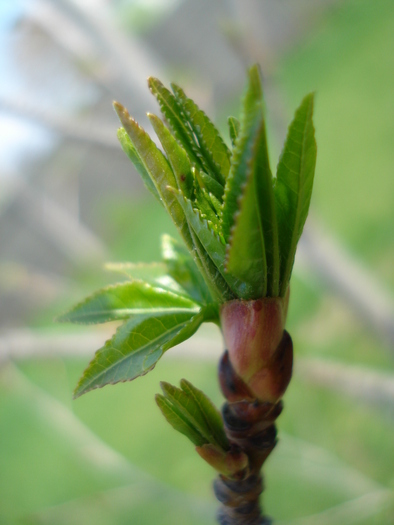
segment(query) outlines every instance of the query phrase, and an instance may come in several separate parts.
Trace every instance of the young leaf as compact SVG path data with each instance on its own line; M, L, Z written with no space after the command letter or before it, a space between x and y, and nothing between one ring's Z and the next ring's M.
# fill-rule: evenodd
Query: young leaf
M275 188L275 194L278 222L279 246L281 263L280 274L280 295L284 296L291 276L297 244L302 232L309 208L313 183L316 159L316 146L312 116L313 116L313 94L309 94L302 101L289 128L285 144L278 164Z
M267 295L275 297L279 294L279 265L278 232L273 186L273 181L269 164L264 121L262 118L255 142L252 146L252 158L248 165L248 179L243 189L243 194L239 203L240 210L236 216L227 253L227 271L245 280L249 279L254 285L254 292L253 297L243 297L247 299L257 298ZM263 237L262 243L259 236Z
M269 166L262 101L262 91L260 73L256 66L249 71L249 83L243 103L243 115L240 132L234 151L232 170L226 184L222 218L223 235L229 240L226 263L227 271L238 278L251 284L249 292L241 298L250 299L265 296L267 292L267 262L270 268L278 268L279 263L278 258L276 228L276 220L273 203L272 177Z
M158 394L155 397L156 402L167 422L176 430L184 435L196 446L201 446L207 443L205 439L181 413L175 408L171 402L162 395Z
M202 273L210 291L212 298L220 303L233 299L234 299L234 295L229 286L212 260L206 251L198 237L192 228L190 231L192 237L196 252L201 263Z
M119 128L117 133L118 139L121 145L123 150L132 162L140 175L146 187L155 197L158 201L162 204L159 194L152 180L141 159L133 145L124 128Z
M239 197L242 193L242 189L246 181L249 170L248 165L252 161L253 151L253 147L256 141L263 119L261 82L258 68L255 66L250 69L247 90L243 102L243 111L240 131L233 154L231 170L228 178L226 182L222 216L222 226L223 234L226 240L230 238L230 232L235 220L235 215L238 210L238 201Z
M240 123L238 119L234 117L229 117L228 120L228 124L230 137L233 147L235 146L237 138L239 134L240 127Z
M183 113L182 110L173 94L156 78L150 77L148 80L148 84L151 91L158 101L161 111L173 131L175 136L185 150L191 161L195 164L202 168L201 163L197 154L198 149L196 141Z
M275 203L274 191L273 187L274 183L269 164L264 121L263 123L257 147L255 162L255 189L260 219L264 236L265 251L267 266L267 295L274 297L278 296L279 292L279 282L280 266L278 236L278 227Z
M133 317L120 326L113 337L100 349L96 352L95 356L86 369L79 382L74 393L75 398L93 389L123 381L130 381L152 370L163 353L163 346L175 336L194 315L193 311L186 313L169 313L154 317L148 314L144 316Z
M228 273L250 284L247 295L242 295L242 299L249 300L265 297L267 289L267 267L264 234L257 200L255 180L257 176L256 171L256 160L260 139L261 126L255 133L251 134L250 138L245 145L244 155L246 162L240 164L240 169L245 170L248 178L243 188L243 193L239 205L239 210L235 216L235 221L227 248L226 261L226 269Z
M195 400L182 390L166 382L161 382L160 385L163 391L164 396L165 396L183 417L186 420L202 435L207 443L212 443L217 444L216 440L204 416Z
M155 282L163 276L167 274L167 269L165 263L137 263L123 262L121 263L105 263L104 267L107 270L122 274L133 280L133 279L142 280L150 283Z
M143 281L148 284L168 290L178 295L185 296L190 298L186 290L181 287L169 274L167 267L165 263L105 263L105 269L127 276L129 279Z
M195 196L194 207L200 211L202 217L206 219L211 222L214 227L219 234L219 220L213 207L210 199L208 194L205 189L202 189L198 186L195 191Z
M192 129L198 140L202 154L202 158L206 160L212 173L221 184L224 184L230 169L230 160L231 154L213 123L209 119L205 113L189 98L185 94L181 88L174 84L170 84L177 99L188 119Z
M175 334L173 338L163 345L162 349L165 351L183 342L193 336L204 321L206 320L205 309L203 309L193 317L181 327L179 331ZM210 313L210 308L207 312L207 314Z
M200 212L193 208L191 201L187 199L176 190L172 189L175 195L183 209L189 223L199 239L204 249L224 279L228 284L233 293L243 298L243 294L247 292L250 287L247 283L244 283L237 278L226 273L224 266L225 252L226 248L218 233L215 229L213 224L202 218Z
M214 194L210 193L209 192L210 199L213 206L219 218L221 217L222 209L222 203L218 200Z
M223 420L221 414L212 402L202 391L198 389L188 381L185 379L181 379L180 385L182 389L198 406L207 424L215 438L215 442L226 451L229 447L229 443L226 434L225 435Z
M148 114L151 123L163 147L171 166L177 181L178 187L186 197L191 198L193 190L193 175L191 171L192 167L191 163L185 151L178 143L163 123L156 115Z
M205 189L209 192L215 195L216 198L222 201L224 191L224 187L214 179L205 173L195 170L195 176L198 183L200 187Z
M167 160L148 135L129 115L126 109L118 103L114 102L114 108L138 154L141 159L146 170L149 174L165 206L189 248L192 249L193 245L189 230L188 225L182 210L172 193L167 190L167 185L177 186L176 180Z
M202 276L190 254L183 245L168 235L162 235L162 256L167 269L168 274L189 294L191 298L200 304L206 304L212 301L212 297Z
M152 286L141 281L132 281L110 286L100 290L77 305L68 312L60 317L58 321L86 324L102 323L115 320L127 319L132 315L140 315L149 312L152 316L163 313L190 311L195 312L199 311L199 306L189 298L178 295L162 288Z

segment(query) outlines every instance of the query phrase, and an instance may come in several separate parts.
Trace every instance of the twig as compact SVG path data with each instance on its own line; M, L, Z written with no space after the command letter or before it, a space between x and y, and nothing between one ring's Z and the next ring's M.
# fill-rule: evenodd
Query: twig
M323 231L314 223L310 221L299 243L295 269L301 277L305 277L310 283L311 275L315 275L329 290L334 292L350 305L362 320L380 336L389 345L390 349L394 350L394 301L383 287L372 274L349 254L334 238Z
M376 405L380 407L390 407L394 416L394 374L379 372L358 366L351 366L336 362L318 359L303 359L297 366L296 372L301 379L313 385L327 388L341 394L345 394L352 398L365 403Z
M47 195L37 190L30 184L19 177L18 179L14 178L14 194L18 193L18 195L24 204L23 210L28 216L29 220L35 224L40 225L40 231L44 233L50 241L73 262L77 261L81 263L95 259L104 260L108 254L105 246L97 236L85 226L76 220L74 216L69 213Z
M4 110L11 112L29 120L36 122L62 134L64 137L90 144L97 146L103 146L121 152L116 136L116 126L111 126L100 123L90 123L84 122L79 119L60 114L53 111L38 107L27 100L18 99L4 96L0 96L0 107Z
M278 522L278 525L331 525L335 523L343 525L353 525L359 523L364 523L366 518L374 516L388 507L393 497L391 491L377 491L362 496L328 509L320 513L294 520L282 522Z

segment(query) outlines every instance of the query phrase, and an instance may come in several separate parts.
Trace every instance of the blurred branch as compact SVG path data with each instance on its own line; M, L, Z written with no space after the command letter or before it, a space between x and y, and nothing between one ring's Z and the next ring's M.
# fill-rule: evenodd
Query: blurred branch
M102 146L115 149L120 152L121 150L116 135L115 127L110 126L97 123L87 123L75 118L70 117L40 108L35 104L31 103L26 100L14 99L0 95L0 107L4 110L9 111L22 117L48 127L53 130L62 134L63 137L69 138L97 146Z
M136 482L142 479L149 479L148 475L133 465L124 457L104 442L79 420L69 408L30 381L15 365L9 363L0 376L2 385L11 389L15 389L28 400L39 418L44 420L51 427L58 431L61 437L71 444L81 459L108 473L125 478L130 482Z
M55 201L45 194L37 190L20 177L13 176L13 198L17 194L23 205L23 211L27 216L29 221L35 225L39 225L39 231L44 234L51 242L73 262L77 261L84 264L91 260L103 261L107 256L107 252L106 248L100 239L88 228L81 223L71 214L64 209ZM2 213L6 207L3 205Z
M394 409L394 375L375 371L365 368L346 365L342 363L318 359L302 358L296 361L296 375L302 380L314 385L326 387L359 400L382 407L389 407ZM19 330L3 334L0 338L0 359L23 359L37 357L79 357L92 355L97 348L101 347L112 334L112 327L103 327L99 329L95 329L77 333L37 334L32 331L24 330ZM216 361L222 350L222 343L220 333L216 330L190 339L170 351L167 355L177 358L183 357L188 360Z
M296 268L300 275L309 281L311 274L317 276L324 285L347 302L363 321L368 325L382 338L388 343L390 348L394 351L394 301L383 287L373 276L370 271L365 268L331 237L310 221L299 243Z
M380 408L389 408L394 416L394 375L375 371L370 369L357 366L351 366L336 362L318 359L303 359L298 361L296 370L297 376L311 385L321 387L325 387L337 393L344 394L358 401L362 401L368 404L376 406Z
M112 476L117 479L120 486L107 491L101 491L45 508L30 514L26 519L30 522L32 516L35 523L37 518L49 516L55 517L49 523L57 523L56 516L57 510L64 518L70 508L84 501L93 501L97 498L98 505L103 504L107 507L120 503L120 499L131 503L143 500L146 495L147 502L162 500L167 501L169 497L177 505L187 504L197 510L204 522L212 512L211 504L201 500L159 480L132 463L128 458L113 448L90 429L74 412L71 407L71 396L70 394L68 406L34 383L14 364L9 363L3 371L0 370L0 384L12 392L17 392L19 396L23 396L25 402L33 414L49 428L54 430L59 440L64 441L71 451L80 461L93 467L107 476ZM113 504L106 496L113 497L118 496Z
M0 335L0 362L12 359L19 360L32 358L71 357L89 357L113 335L113 327L96 328L85 332L49 334L38 334L33 331L24 329L7 332ZM194 338L172 349L170 354L174 357L184 356L188 359L209 360L217 359L220 354L222 345L219 337L200 337Z
M387 490L373 492L335 506L324 511L310 516L303 517L298 519L278 522L278 525L331 525L335 523L350 525L361 523L366 519L375 516L379 513L388 508L392 501L393 495L391 491Z
M26 6L29 19L33 20L35 24L41 28L56 44L68 54L76 58L77 62L81 64L90 76L102 87L107 91L113 90L112 82L107 67L103 64L96 46L74 20L59 8L58 2L43 0L34 0L34 2Z
M37 334L32 331L26 329L22 330L11 331L0 336L0 363L10 360L19 360L33 358L76 357L91 356L96 350L102 346L105 340L112 336L109 330L101 331L97 330L93 333L62 333L53 335Z
M140 100L150 104L151 100L149 92L146 88L146 78L151 75L163 77L161 65L155 60L152 52L147 49L147 45L130 33L126 36L114 22L114 11L108 9L108 3L103 1L95 1L94 6L90 3L76 0L58 0L57 5L76 19L83 29L85 34L98 44L101 49L100 57L105 62L112 74L112 85L121 86L124 92L132 96L138 96ZM46 3L50 0L39 0Z

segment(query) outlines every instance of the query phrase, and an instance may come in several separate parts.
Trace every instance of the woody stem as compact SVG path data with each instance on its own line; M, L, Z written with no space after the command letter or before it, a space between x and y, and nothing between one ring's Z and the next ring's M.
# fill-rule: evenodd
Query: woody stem
M276 418L280 415L284 404L279 400L274 402L257 399L253 394L246 383L238 376L233 367L227 351L222 356L219 366L219 379L222 391L227 400L222 409L225 430L232 447L242 451L249 457L249 468L230 479L220 474L214 484L215 495L222 504L218 513L218 521L220 525L269 525L272 521L265 516L260 505L260 495L264 489L261 471L263 464L277 443L277 433L275 425ZM292 357L292 344L290 336L284 330L282 339L276 352L283 352ZM278 366L277 371L277 381L282 382L283 370Z

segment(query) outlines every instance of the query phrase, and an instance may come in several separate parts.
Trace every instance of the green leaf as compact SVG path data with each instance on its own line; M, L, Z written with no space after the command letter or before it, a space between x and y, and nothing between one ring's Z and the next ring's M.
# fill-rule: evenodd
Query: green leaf
M126 319L133 315L139 315L148 313L154 315L163 313L189 311L195 312L199 311L199 306L190 299L159 287L155 287L141 281L132 281L106 287L98 291L77 305L68 312L60 317L58 321L65 322L71 322L81 324L89 324L102 323L110 321Z
M155 397L156 402L166 420L173 428L187 437L194 445L199 446L206 444L206 440L204 438L193 426L178 410L170 401L158 393Z
M197 154L198 149L196 141L184 115L182 110L173 94L156 78L150 77L148 80L148 84L151 91L158 101L161 111L173 131L176 138L182 145L186 152L192 162L202 168L202 166Z
M266 243L264 231L264 224L269 234L273 226L270 219L275 218L272 207L268 210L260 206L260 201L273 202L272 177L269 168L266 143L264 117L262 103L262 95L261 80L258 68L254 67L249 72L249 84L243 103L243 115L240 132L234 152L233 164L231 172L226 185L222 219L223 232L228 242L226 269L230 274L250 284L241 297L246 300L265 296L267 291L267 274ZM267 191L272 197L259 196L258 191ZM271 241L271 234L267 240Z
M236 215L227 254L227 271L244 280L248 280L253 284L254 294L250 297L242 297L246 300L266 296L279 296L279 266L278 231L273 188L273 180L269 164L265 125L262 103L262 92L260 76L258 70L254 68L253 73L257 78L252 82L256 86L261 86L255 92L259 95L256 100L256 104L251 106L250 120L254 120L254 112L259 116L259 126L256 131L252 130L248 140L244 144L245 149L243 154L246 164L240 163L238 168L246 172L247 180L242 190L242 196L239 201L239 211ZM234 177L242 177L243 174L235 173ZM245 115L249 108L245 109Z
M224 187L214 179L205 173L195 170L195 176L200 187L205 189L209 192L213 194L218 200L222 201L224 191Z
M153 317L149 314L142 316L133 317L120 326L113 337L100 349L96 352L95 356L84 372L74 392L75 398L91 390L110 384L114 384L123 381L130 381L152 370L164 352L163 346L175 336L194 315L194 311L182 313L169 313Z
M198 186L195 191L195 200L193 203L194 207L200 211L202 217L206 219L211 222L214 227L219 234L219 219L217 216L208 194L205 189L202 189Z
M211 294L212 298L220 303L225 302L223 301L234 299L234 295L229 286L212 260L204 248L198 237L192 228L190 229L196 252L200 260L205 282L206 282Z
M154 286L158 286L175 293L178 295L189 297L189 294L169 275L167 267L165 263L106 263L104 266L107 270L122 274L132 280L138 280L143 281Z
M234 294L238 296L242 297L248 287L248 284L242 282L238 279L226 273L224 267L225 251L226 249L224 243L214 225L209 221L201 217L199 210L194 209L190 200L181 195L179 191L172 189L175 195L183 209L189 223L199 239L204 249ZM228 297L224 297L225 300L232 300Z
M168 272L171 277L189 294L191 298L200 304L206 304L212 301L212 297L202 276L190 254L183 245L168 235L162 235L162 256Z
M194 397L182 390L166 382L161 382L160 385L163 391L165 398L169 400L174 408L176 408L177 412L196 429L205 440L206 443L212 443L218 445L215 437L203 413L199 404L195 401Z
M254 152L254 148L263 120L261 83L258 67L254 66L249 71L249 76L247 90L243 100L243 110L240 131L233 154L231 170L225 186L222 220L222 228L225 239L228 240L230 236L230 232L235 220L235 215L239 209L238 202L239 197L242 193L242 189L247 180L247 176L250 171L249 164L252 160ZM256 221L257 219L257 208L256 210Z
M202 391L198 389L188 381L185 379L181 379L180 385L183 391L187 394L189 398L192 398L197 405L215 439L216 444L217 444L226 451L229 447L229 443L226 434L225 435L223 420L221 414L212 402Z
M267 286L267 266L265 252L264 234L258 210L255 181L254 165L249 164L252 170L249 174L249 178L243 189L243 194L240 200L240 211L236 214L235 222L229 242L227 250L226 263L226 271L230 274L248 283L249 287L245 291L241 298L247 300L260 298L266 296Z
M124 127L153 182L167 210L189 248L193 250L193 244L186 219L182 210L172 193L167 190L168 185L175 186L177 185L175 177L167 160L148 135L129 115L126 109L115 101L114 107Z
M156 115L148 114L151 123L163 147L171 166L176 178L178 187L186 197L191 198L193 191L193 182L192 165L185 151L178 143L163 123Z
M123 150L132 162L140 175L146 187L155 197L158 201L162 204L159 194L152 180L141 159L133 145L124 128L119 128L117 134L119 140Z
M233 147L235 146L237 138L239 134L240 127L240 123L238 119L234 117L229 117L228 120L228 124L230 137Z
M214 194L210 193L209 192L210 199L213 206L219 218L221 217L222 209L222 203L218 200Z
M143 280L150 283L150 284L158 282L158 279L167 274L167 270L166 266L163 262L157 263L158 262L150 263L140 263L122 262L120 263L105 263L104 267L107 270L122 274L131 279Z
M284 297L291 275L297 244L302 232L309 208L312 190L316 159L316 144L314 135L313 116L313 104L314 98L313 94L309 94L302 101L289 128L285 144L278 164L275 188L275 195L278 220L279 246L281 263L280 272L280 294Z
M202 154L202 158L207 161L210 170L215 176L216 180L222 184L224 184L230 169L230 160L231 154L220 135L217 129L204 112L196 105L194 101L187 97L181 88L174 84L170 84L177 99L188 119L192 129L198 140Z
M171 348L183 342L193 336L201 325L206 319L206 312L208 317L211 311L209 307L208 309L203 309L182 326L178 333L175 334L175 336L162 346L164 352Z

